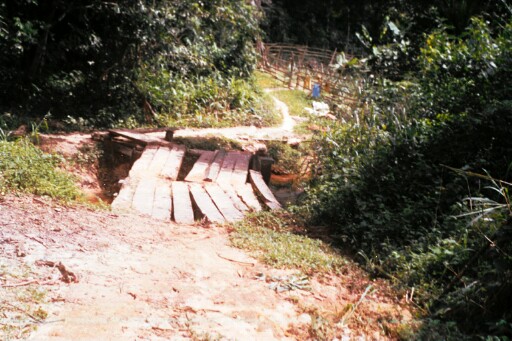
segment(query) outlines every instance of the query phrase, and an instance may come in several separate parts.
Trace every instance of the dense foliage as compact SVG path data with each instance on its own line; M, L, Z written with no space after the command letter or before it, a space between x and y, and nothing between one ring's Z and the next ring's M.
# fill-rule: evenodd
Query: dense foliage
M320 0L316 1L304 0L269 0L262 1L266 17L263 25L269 41L282 42L288 42L347 51L347 48L358 48L357 39L355 33L361 31L361 25L365 25L370 35L378 41L380 37L382 23L389 19L401 23L411 36L413 41L419 41L422 33L436 27L439 22L444 22L452 31L460 33L468 26L471 16L483 13L502 13L505 9L500 1L488 0L472 0L458 1L434 0L426 2L419 0L408 1L400 0L362 0L358 1L340 0Z
M413 60L416 73L404 73L400 78L390 78L404 67L397 58L397 64L381 62L388 52L401 42L376 47L377 52L370 59L377 74L359 76L360 102L349 109L357 119L347 124L332 125L317 141L315 149L319 157L314 180L310 184L308 197L300 211L311 219L329 225L340 240L354 249L374 272L392 279L403 288L415 289L414 299L431 318L456 322L459 329L467 335L511 337L512 333L512 311L506 303L512 300L512 224L509 192L512 180L512 103L511 99L512 43L512 21L497 17L493 23L474 17L465 31L458 36L449 28L436 29L429 33L420 45L419 56ZM455 328L436 329L435 333L427 327L420 339L463 338ZM441 329L450 335L437 334Z
M18 115L41 116L49 112L55 117L83 117L90 125L103 126L118 124L128 125L143 122L150 124L167 124L166 114L172 113L172 117L208 115L218 111L232 111L233 121L242 120L239 116L248 115L256 116L254 107L256 102L254 91L247 80L252 70L255 58L253 45L259 30L252 7L242 0L188 1L176 0L162 1L131 1L119 0L108 2L96 0L65 1L57 0L20 0L0 3L0 106Z

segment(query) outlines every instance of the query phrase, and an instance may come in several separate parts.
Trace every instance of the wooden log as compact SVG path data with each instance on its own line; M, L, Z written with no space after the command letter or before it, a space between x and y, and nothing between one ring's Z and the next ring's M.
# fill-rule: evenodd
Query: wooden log
M210 165L208 169L207 174L204 180L207 181L212 182L210 181L215 181L219 173L226 154L226 150L220 149L222 150L217 150L214 159Z
M258 212L262 210L261 204L259 202L255 194L254 193L252 186L249 182L245 184L236 186L235 189L237 193L239 196L248 207L252 210Z
M264 181L261 173L257 172L251 169L249 172L251 182L255 191L260 194L266 206L273 210L282 208L281 204L277 200L273 194L270 189Z
M116 143L112 143L113 152L114 151L131 158L133 154L133 148L124 146L124 145Z
M275 162L273 158L269 157L259 157L260 168L260 172L262 175L263 179L266 184L269 184L271 175L271 170L272 166Z
M234 169L238 156L239 152L232 151L227 153L224 159L218 176L215 182L220 183L230 183L232 179Z
M165 221L170 221L171 219L172 208L171 187L171 183L166 181L161 181L157 183L154 198L153 208L151 214L154 218Z
M235 206L228 194L223 191L219 185L211 183L212 184L205 184L204 188L209 195L220 212L224 217L226 221L230 222L234 222L243 219L243 215Z
M153 177L149 177L147 178L142 178L138 184L133 197L132 206L133 209L143 214L150 215L152 214L156 186L157 184L157 179Z
M120 136L137 142L144 145L152 145L172 147L172 143L164 140L164 139L157 138L139 133L131 131L115 129L108 130L114 136Z
M225 219L219 211L205 190L200 184L196 183L190 183L190 192L195 203L200 211L209 221L219 223L224 223Z
M164 139L169 142L172 142L176 129L167 129L165 132L165 137Z
M175 180L178 178L179 172L185 156L186 147L182 145L176 145L169 151L169 155L166 161L160 174L163 177L170 180Z
M193 210L189 191L188 184L184 182L172 182L172 193L173 213L174 221L179 224L194 224L194 214Z
M207 175L206 173L209 167L215 156L215 151L204 151L195 163L193 167L186 177L184 181L193 182L201 182L205 179Z

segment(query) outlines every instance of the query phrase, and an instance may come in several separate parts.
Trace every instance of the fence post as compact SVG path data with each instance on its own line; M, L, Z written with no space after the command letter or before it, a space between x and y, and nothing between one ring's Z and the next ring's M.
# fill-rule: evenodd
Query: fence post
M290 68L290 73L289 77L288 88L292 88L292 83L294 67L295 60L294 59L294 54L292 51L291 55Z

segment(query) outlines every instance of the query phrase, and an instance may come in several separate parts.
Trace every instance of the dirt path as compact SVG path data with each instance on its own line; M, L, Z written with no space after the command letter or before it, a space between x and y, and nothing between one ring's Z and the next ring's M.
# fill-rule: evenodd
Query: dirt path
M295 120L290 115L287 105L274 96L271 96L274 102L283 119L281 125L276 127L270 127L258 128L254 126L244 126L228 128L211 128L201 129L187 128L176 131L175 136L178 137L205 136L213 135L218 136L220 135L230 139L247 140L264 140L269 139L278 140L299 141L305 139L306 136L294 133L293 130L296 124ZM276 90L282 90L279 88L274 89L266 89L266 93L271 93ZM156 133L154 134L159 136L162 134Z
M261 264L238 249L231 247L226 229L220 227L186 226L158 222L139 216L127 215L119 216L106 212L77 207L64 207L30 196L7 196L0 200L0 265L11 269L28 265L32 270L32 277L46 283L46 303L42 306L49 313L48 317L28 339L37 341L50 340L201 340L213 339L232 340L300 340L309 338L319 311L326 311L330 314L342 314L349 303L357 301L369 283L379 288L382 283L369 281L359 273L349 272L345 275L311 277L309 289L277 292L269 281L261 280L275 276L286 278L296 273L291 270L277 270ZM383 284L382 289L368 296L364 313L374 318L402 319L411 317L385 293ZM364 324L365 331L354 332L347 327L343 329L344 340L359 339L354 336L367 334L368 340L388 340L379 331L379 325ZM41 260L61 263L79 277L77 283L62 283L58 269L35 266ZM24 256L19 258L18 249L23 248Z

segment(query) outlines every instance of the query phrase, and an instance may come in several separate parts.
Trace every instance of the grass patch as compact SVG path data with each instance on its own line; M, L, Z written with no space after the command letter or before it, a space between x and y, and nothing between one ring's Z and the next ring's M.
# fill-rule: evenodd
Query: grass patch
M292 218L285 213L262 212L249 215L242 221L233 225L234 230L230 237L232 244L237 247L253 252L264 263L277 268L288 268L297 269L306 274L321 272L337 272L346 264L346 260L338 254L328 245L321 241L294 233L298 228Z
M305 116L304 107L312 107L312 101L309 97L304 91L300 90L279 90L272 92L273 97L274 96L283 102L288 106L290 115L295 116Z
M57 155L44 153L26 139L21 139L14 142L0 141L0 192L3 193L7 190L18 190L41 195L46 195L67 202L74 201L80 197L80 193L73 180L72 176L58 169L58 166L65 161L63 157Z
M254 82L256 86L263 89L272 88L283 86L283 84L275 78L267 73L262 71L257 70L253 72L253 76Z

